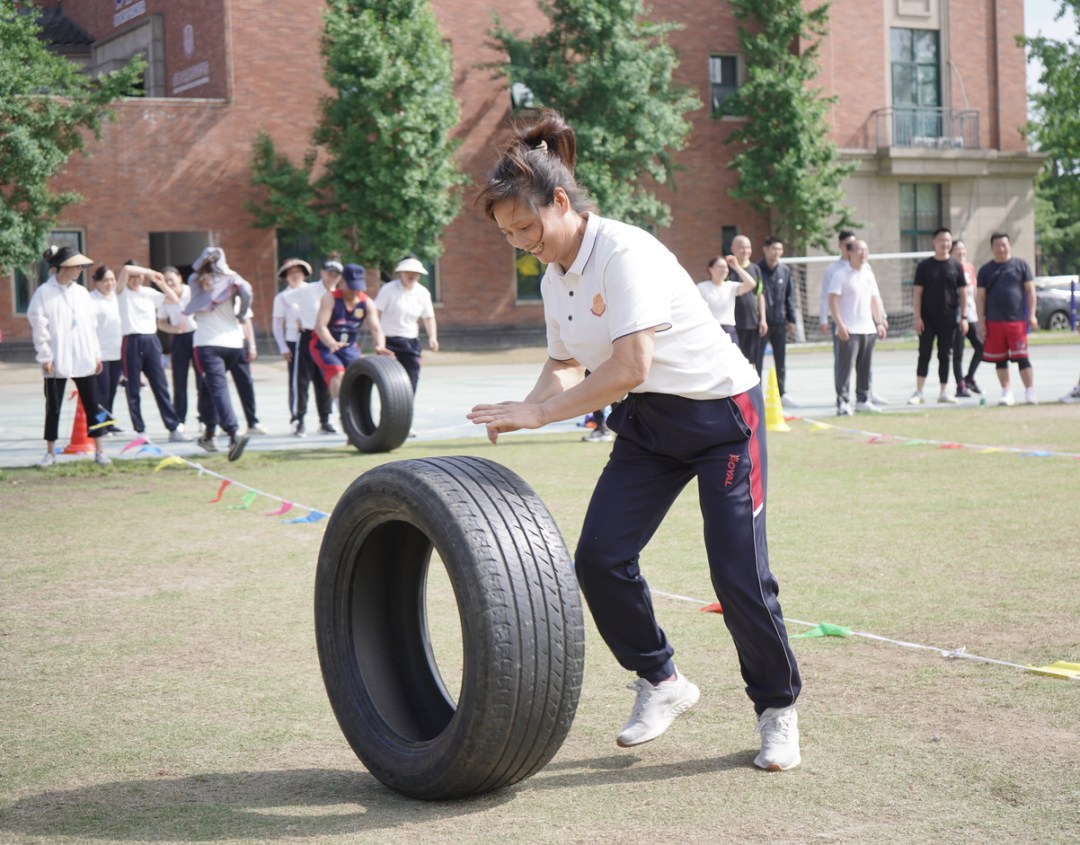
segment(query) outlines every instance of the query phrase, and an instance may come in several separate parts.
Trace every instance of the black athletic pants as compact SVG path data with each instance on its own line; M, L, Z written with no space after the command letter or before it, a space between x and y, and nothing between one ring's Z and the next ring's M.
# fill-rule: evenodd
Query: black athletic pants
M49 442L58 441L58 427L65 391L67 378L47 376L44 380L44 391L46 403L46 415L44 431L44 439ZM87 419L88 428L96 424L97 416L100 411L97 398L97 376L92 375L83 377L72 378L78 391ZM87 431L91 437L102 435L102 429Z
M193 349L196 365L205 382L208 401L200 402L200 413L206 428L206 435L212 435L218 425L230 436L237 432L238 425L228 390L226 373L231 372L239 394L245 368L240 368L246 354L244 348L206 346ZM250 370L247 377L250 382Z
M786 358L787 324L782 323L778 325L770 325L767 334L762 343L762 354L764 351L765 341L771 342L774 365L776 370L779 392L781 396L786 395ZM759 374L761 368L759 364Z
M765 519L767 465L764 402L760 385L745 393L727 399L693 400L666 394L632 394L612 411L608 425L618 433L608 462L592 495L575 555L576 575L602 637L623 667L654 683L674 673L673 650L656 621L648 586L639 569L639 556L680 492L696 476L704 522L704 537L714 589L724 609L723 617L736 646L746 690L759 714L767 708L793 705L802 686L795 659L789 647L778 595L779 587L768 566Z
M310 342L314 332L310 330L303 330L294 347L290 345L294 350L292 372L293 384L290 392L292 399L291 409L293 421L303 422L307 409L308 389L309 385L314 387L315 401L320 423L325 424L329 422L332 400L329 389L310 353Z
M121 360L102 361L102 372L97 375L97 403L112 416L114 399L120 379L123 373L123 364Z
M764 343L757 327L752 329L740 327L736 329L738 338L738 345L744 356L756 368L759 378L762 372Z
M941 384L947 384L949 377L950 360L958 327L955 316L937 318L933 320L923 317L924 329L919 338L919 348L917 370L917 376L924 378L928 375L930 358L932 354L935 339L937 340L939 380Z
M188 372L189 368L195 369L197 389L202 389L200 382L202 378L194 364L193 353L193 346L194 332L173 335L171 341L170 365L172 370L173 392L173 407L181 423L185 423L188 409L187 389L188 385Z
M970 321L966 337L971 343L973 350L973 356L969 364L967 378L974 379L974 375L979 365L982 361L984 343L978 338L978 323ZM961 334L958 327L955 336L953 355L953 370L957 385L961 385L964 379L963 372L963 355L965 335Z
M387 349L394 352L398 362L402 364L409 376L415 395L420 372L421 350L419 338L387 337L386 342Z
M145 424L141 415L140 386L140 372L145 375L152 391L164 425L171 432L181 423L170 400L167 382L162 361L162 351L159 339L154 334L134 334L123 337L122 357L129 411L134 431L145 432Z

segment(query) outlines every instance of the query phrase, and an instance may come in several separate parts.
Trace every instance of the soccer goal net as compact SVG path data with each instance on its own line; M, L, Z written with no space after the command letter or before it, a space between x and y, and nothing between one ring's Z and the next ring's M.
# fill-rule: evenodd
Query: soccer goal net
M913 282L916 265L924 258L931 256L932 252L872 253L868 259L875 276L889 323L888 336L896 337L914 332L913 296ZM794 342L812 342L830 339L830 335L820 330L822 303L822 280L826 270L839 256L800 256L780 259L791 269L795 290L797 318L795 330L788 339ZM827 299L824 312L828 316Z

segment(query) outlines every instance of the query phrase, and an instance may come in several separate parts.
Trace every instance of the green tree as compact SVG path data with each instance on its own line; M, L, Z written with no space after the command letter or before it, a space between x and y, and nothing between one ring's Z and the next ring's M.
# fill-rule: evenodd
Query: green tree
M675 189L673 154L685 147L692 125L683 115L702 106L694 91L673 85L672 74L678 63L676 52L667 42L667 34L682 27L672 23L647 21L643 0L541 0L540 7L551 23L548 32L524 39L504 28L497 18L489 36L507 60L493 66L513 84L523 85L531 92L533 105L559 110L576 131L578 147L577 178L592 194L605 216L648 227L670 226L671 208L656 197L647 178Z
M1017 42L1042 63L1043 69L1039 80L1042 90L1031 95L1032 118L1022 129L1049 158L1035 182L1035 221L1037 240L1041 249L1044 272L1050 275L1080 272L1080 43L1072 40L1060 41L1040 36L1032 38L1017 36ZM1080 30L1080 0L1059 0L1058 20L1070 9L1075 16Z
M800 0L730 0L745 58L747 79L724 103L724 112L744 116L747 122L731 134L727 142L742 145L728 166L740 173L739 183L730 193L733 198L748 201L760 212L769 216L791 249L800 250L810 245L827 248L830 233L857 226L844 202L843 180L854 170L858 163L841 163L836 145L827 139L830 127L826 117L837 98L823 96L821 87L811 87L820 69L818 59L820 40L828 32L829 2L807 10Z
M39 37L40 28L33 10L20 10L12 0L0 0L0 207L0 268L21 267L39 258L46 245L47 236L65 207L82 199L74 192L55 193L49 189L49 181L76 151L86 154L86 129L99 139L104 119L116 117L107 107L119 97L133 94L146 63L138 55L126 67L92 80L62 55L50 52Z
M459 186L466 182L452 158L457 142L450 136L461 115L453 90L450 47L443 39L428 0L328 0L322 44L326 78L335 95L321 99L317 124L312 134L313 147L299 166L275 150L271 136L259 132L252 147L252 184L265 189L264 199L249 205L257 227L277 227L311 236L323 251L336 250L369 266L389 268L410 251L432 261L441 249L438 237L460 212Z

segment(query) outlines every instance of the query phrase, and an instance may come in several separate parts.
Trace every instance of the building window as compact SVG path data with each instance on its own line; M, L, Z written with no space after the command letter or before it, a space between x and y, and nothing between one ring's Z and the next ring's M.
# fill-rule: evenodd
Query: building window
M23 270L15 270L14 275L14 283L15 313L26 313L31 299L37 288L48 280L50 273L49 265L44 261L35 261ZM85 252L82 231L68 231L54 230L49 234L48 243L51 245L72 247L81 253ZM78 280L85 285L87 281L85 275Z
M166 266L175 266L184 280L193 272L193 264L201 254L203 250L211 245L209 232L204 231L192 232L149 232L150 258L150 266L159 271Z
M920 183L916 184L900 184L900 208L901 252L933 251L933 232L942 225L942 188L940 184Z
M711 56L709 60L712 110L714 114L723 114L723 102L738 88L738 61L736 56Z
M732 242L738 234L738 228L735 226L722 226L722 254L725 256L731 254Z
M919 146L930 138L937 139L943 136L940 87L940 62L937 31L893 28L891 32L892 92L894 120L894 146Z
M541 300L541 281L546 270L546 265L542 264L536 256L527 251L515 248L516 300Z

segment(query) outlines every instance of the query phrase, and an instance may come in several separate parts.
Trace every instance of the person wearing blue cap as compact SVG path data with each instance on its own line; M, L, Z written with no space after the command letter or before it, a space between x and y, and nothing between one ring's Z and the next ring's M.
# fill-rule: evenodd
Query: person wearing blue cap
M362 357L357 341L360 329L366 324L372 335L376 354L394 356L386 347L386 341L374 303L366 294L365 268L356 264L345 264L343 270L343 287L340 286L322 297L310 347L312 358L320 370L336 405L344 373L350 363Z

